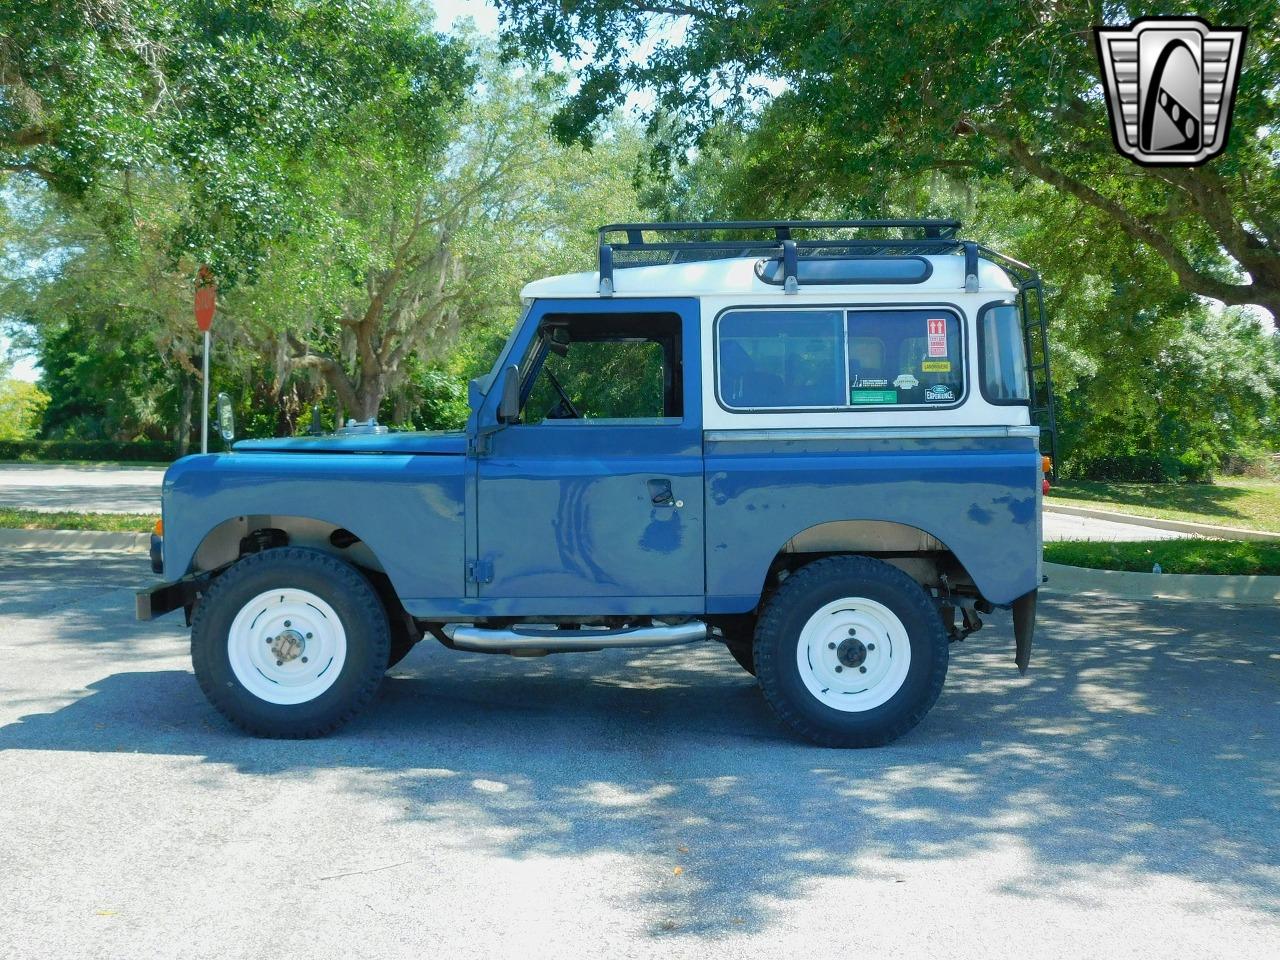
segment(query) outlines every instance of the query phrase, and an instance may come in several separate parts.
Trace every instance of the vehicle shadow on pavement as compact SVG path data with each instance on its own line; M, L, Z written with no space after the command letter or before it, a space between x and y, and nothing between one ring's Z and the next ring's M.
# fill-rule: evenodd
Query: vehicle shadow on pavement
M525 661L420 648L389 679L376 706L332 739L304 742L257 741L237 735L207 706L189 671L117 672L89 685L89 694L58 710L30 715L0 729L0 749L151 753L189 757L257 776L291 778L338 770L352 796L394 801L402 817L437 842L511 858L620 855L651 865L638 892L601 891L601 896L638 898L654 935L717 936L767 927L780 900L806 898L831 877L927 884L931 862L1001 853L1000 891L1030 898L1056 897L1089 905L1138 882L1170 875L1208 884L1240 906L1280 915L1280 756L1280 629L1249 633L1238 624L1242 611L1098 600L1046 602L1036 665L1026 679L1013 671L1008 629L985 631L953 652L951 673L941 701L921 727L892 747L868 751L823 750L793 740L777 727L751 680L717 647Z

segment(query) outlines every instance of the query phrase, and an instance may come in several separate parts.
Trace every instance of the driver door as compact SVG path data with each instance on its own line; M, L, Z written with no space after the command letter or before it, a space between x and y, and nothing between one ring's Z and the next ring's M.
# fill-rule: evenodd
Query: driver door
M679 299L535 302L527 321L538 329L520 362L522 419L493 433L489 452L477 461L477 510L478 597L505 600L500 612L513 614L546 613L701 613L704 606L703 478L697 300Z

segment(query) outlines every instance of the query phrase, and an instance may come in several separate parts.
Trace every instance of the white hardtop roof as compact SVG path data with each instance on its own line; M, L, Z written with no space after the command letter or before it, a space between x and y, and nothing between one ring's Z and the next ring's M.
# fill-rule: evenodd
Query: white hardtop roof
M964 257L960 255L924 256L933 266L931 275L920 283L801 284L797 295L785 295L781 285L765 283L756 276L755 268L758 258L734 258L640 267L614 268L614 296L786 296L789 301L803 301L807 295L824 297L874 294L935 293L943 291L953 294L964 293ZM545 278L526 284L521 293L522 298L572 298L599 297L599 273L583 272ZM1016 288L1005 271L995 264L980 258L978 262L979 293L1015 293Z

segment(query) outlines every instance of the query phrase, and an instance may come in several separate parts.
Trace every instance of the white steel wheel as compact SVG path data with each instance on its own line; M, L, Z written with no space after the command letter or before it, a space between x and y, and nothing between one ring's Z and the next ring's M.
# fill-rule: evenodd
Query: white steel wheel
M247 602L234 617L227 635L228 660L236 679L253 696L270 704L293 705L311 702L326 692L341 674L347 657L348 643L346 630L332 606L313 592L297 588L281 588L260 593Z
M902 688L911 665L911 646L906 627L895 613L883 604L865 597L848 597L829 602L813 613L800 632L796 648L796 660L800 678L811 695L824 705L843 712L863 712L884 704Z

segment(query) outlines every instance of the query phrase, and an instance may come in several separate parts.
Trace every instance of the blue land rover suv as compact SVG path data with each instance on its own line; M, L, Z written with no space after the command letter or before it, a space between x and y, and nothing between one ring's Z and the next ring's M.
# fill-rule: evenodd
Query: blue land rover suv
M269 737L311 737L331 732L371 701L386 670L428 634L452 649L524 656L718 642L751 674L781 721L799 735L828 746L874 746L916 727L941 694L950 647L997 609L1012 611L1017 667L1028 666L1041 573L1041 504L1054 433L1042 285L1032 269L959 236L954 220L624 224L601 227L597 271L534 281L523 290L523 311L488 375L470 384L470 418L462 433L394 432L369 423L328 434L238 442L229 454L189 456L170 467L163 484L163 537L153 538L153 564L166 580L138 593L139 618L186 610L195 676L213 705L243 730Z

